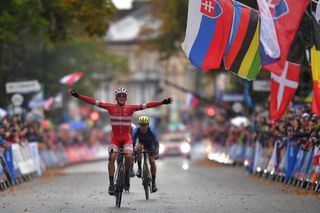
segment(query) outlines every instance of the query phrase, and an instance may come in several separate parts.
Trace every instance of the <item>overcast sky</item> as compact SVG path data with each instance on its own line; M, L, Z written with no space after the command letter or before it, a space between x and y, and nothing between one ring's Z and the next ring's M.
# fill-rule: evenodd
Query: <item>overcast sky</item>
M131 4L133 0L112 0L115 5L118 9L127 9L131 8Z

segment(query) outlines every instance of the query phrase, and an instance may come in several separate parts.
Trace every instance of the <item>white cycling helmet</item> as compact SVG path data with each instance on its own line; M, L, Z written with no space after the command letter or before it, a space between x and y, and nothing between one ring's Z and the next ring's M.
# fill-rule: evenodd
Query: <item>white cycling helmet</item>
M127 90L124 88L119 88L115 90L115 96L117 96L119 94L126 94L127 96Z

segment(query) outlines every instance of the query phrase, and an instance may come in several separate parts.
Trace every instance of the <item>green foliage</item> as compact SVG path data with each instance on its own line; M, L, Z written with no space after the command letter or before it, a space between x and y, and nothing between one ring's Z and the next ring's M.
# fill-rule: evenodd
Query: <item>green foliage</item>
M11 45L7 48L5 60L9 62L7 67L3 67L1 74L0 83L4 86L6 82L21 80L31 80L36 79L40 82L45 85L45 96L47 97L55 94L60 91L66 91L66 88L59 83L59 79L63 76L74 72L81 71L85 73L84 77L77 83L77 87L87 94L91 94L97 85L91 78L91 74L95 72L113 76L128 71L128 63L126 58L110 55L102 44L92 40L83 38L81 39L77 39L72 42L66 43L60 43L57 45L46 46L43 42L40 46L36 40L29 39L20 41L15 45ZM4 95L4 88L0 90L0 95Z
M112 16L115 9L110 1L100 0L47 0L1 0L0 7L0 44L15 41L19 38L19 35L30 35L37 36L50 41L58 41L66 39L70 33L70 29L77 29L80 33L85 33L91 36L103 36L107 30L108 25L108 21Z
M154 16L160 18L162 24L160 34L152 43L153 47L158 50L162 53L162 58L167 58L177 53L181 48L180 44L185 35L185 32L187 20L187 16L188 0L178 0L170 1L156 0L152 0L152 4L153 8Z
M118 70L124 71L127 70L127 62L125 59L112 56L106 52L105 46L101 43L97 42L97 37L104 36L108 28L108 22L114 13L115 9L110 0L0 0L0 84L2 87L0 94L4 98L0 100L0 106L6 106L9 102L10 97L5 94L5 83L10 81L29 80L35 79L39 80L41 84L45 85L45 93L46 97L66 89L59 84L59 79L65 75L77 71L81 71L85 72L85 77L76 85L90 91L94 88L95 84L90 78L90 72L100 72L109 73Z

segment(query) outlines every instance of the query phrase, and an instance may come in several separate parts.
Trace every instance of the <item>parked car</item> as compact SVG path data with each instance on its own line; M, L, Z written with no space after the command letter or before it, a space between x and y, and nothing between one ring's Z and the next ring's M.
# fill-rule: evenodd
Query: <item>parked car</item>
M159 157L162 158L166 156L184 156L188 158L189 160L191 157L191 141L190 134L189 134L185 132L169 132L171 133L166 133L162 135L159 146Z

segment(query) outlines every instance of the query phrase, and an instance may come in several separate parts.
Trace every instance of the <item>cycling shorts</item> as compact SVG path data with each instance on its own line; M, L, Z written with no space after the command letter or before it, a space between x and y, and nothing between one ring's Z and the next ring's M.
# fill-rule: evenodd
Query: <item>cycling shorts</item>
M110 154L111 150L114 152L119 152L120 147L123 147L123 151L126 153L131 154L133 153L133 149L132 140L130 137L121 139L116 139L113 137L109 146L108 145L108 150Z

